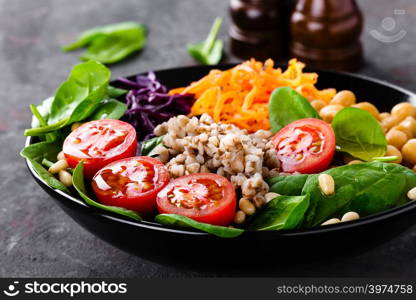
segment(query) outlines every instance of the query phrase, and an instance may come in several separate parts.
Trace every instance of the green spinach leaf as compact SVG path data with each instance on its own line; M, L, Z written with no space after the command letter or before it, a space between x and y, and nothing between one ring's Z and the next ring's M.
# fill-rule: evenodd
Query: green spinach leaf
M301 224L309 205L309 195L305 195L303 196L280 196L273 199L267 203L253 219L249 226L249 230L271 230L292 229L296 228Z
M62 150L62 141L55 140L54 142L46 141L32 144L22 149L20 153L21 156L30 160L35 161L39 163L45 158L51 161L56 161L57 154Z
M340 149L340 151L346 152L357 158L367 161L371 161L376 157L383 157L386 151L387 144L384 132L377 120L368 112L364 110L356 108L349 107L343 109L337 113L332 123L332 127L336 137L336 142Z
M64 52L71 51L81 47L87 47L87 51L81 56L81 59L86 60L93 59L101 62L105 64L111 64L122 60L131 54L142 49L146 43L146 30L143 24L135 22L124 22L92 28L82 33L79 37L77 41L69 45L63 47Z
M121 118L124 114L127 109L127 105L117 100L113 99L107 99L109 100L104 100L92 115L88 118L89 120L110 119L115 119L117 120Z
M239 236L245 231L241 229L214 225L198 222L194 220L184 216L173 214L160 214L155 217L155 221L161 224L169 226L174 226L197 229L223 238L233 238Z
M56 178L50 173L39 163L35 160L29 159L30 163L32 164L33 168L39 176L39 177L45 181L47 185L55 189L61 190L62 191L68 194L72 194L71 193L68 188L64 185Z
M140 152L142 156L151 156L151 154L152 150L156 148L158 145L162 144L164 136L158 136L160 137L155 137L153 138L142 142L141 147L141 152Z
M107 90L107 94L108 98L113 99L111 98L116 99L123 95L124 95L129 91L124 89L114 87L110 85L109 85Z
M32 136L42 135L61 128L72 123L84 120L94 111L107 94L107 88L111 73L106 67L99 63L94 61L91 61L77 65L73 68L68 78L58 89L51 104L48 119L48 126L44 126L25 130L25 135Z
M217 39L218 32L221 26L222 20L221 18L216 18L213 24L209 34L206 39L206 40L200 43L194 44L189 44L187 47L189 54L193 57L198 61L204 64L209 65L213 65L219 63L222 57L223 47L224 45L222 40Z
M142 219L139 214L133 211L125 209L120 207L110 206L104 205L93 200L87 194L87 190L85 186L83 170L84 169L82 160L76 167L73 172L73 185L79 194L85 201L88 205L107 211L125 216L131 218L135 220L140 220Z
M300 94L294 90L288 87L281 87L274 90L270 97L269 104L269 115L271 130L275 133L285 126L297 120L307 118L315 118L320 119L319 115L314 108L310 105L309 101Z
M300 195L303 187L309 175L305 174L297 174L295 175L278 176L272 177L267 179L267 182L270 188L270 191L284 195L293 196Z

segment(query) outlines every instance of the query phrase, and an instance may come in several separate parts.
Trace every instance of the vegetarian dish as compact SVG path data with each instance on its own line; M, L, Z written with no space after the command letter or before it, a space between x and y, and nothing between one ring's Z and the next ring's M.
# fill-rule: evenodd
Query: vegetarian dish
M293 59L286 70L275 68L272 59L262 63L252 59L227 70L213 69L203 78L186 86L169 90L152 72L132 78L119 78L110 85L110 71L101 63L91 60L75 66L66 81L61 84L54 96L31 108L34 116L30 127L24 135L36 137L21 152L41 178L52 188L82 199L87 205L139 221L147 220L171 227L191 228L225 238L236 237L245 231L303 229L351 221L396 207L416 199L416 107L407 102L399 103L389 112L380 112L372 103L359 101L351 90L316 89L319 74L303 72L304 64Z

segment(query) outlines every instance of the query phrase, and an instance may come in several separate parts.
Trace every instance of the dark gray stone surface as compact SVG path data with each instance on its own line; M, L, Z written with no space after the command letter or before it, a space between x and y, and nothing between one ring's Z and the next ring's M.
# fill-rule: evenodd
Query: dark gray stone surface
M72 221L33 181L18 154L24 142L22 132L28 125L31 115L28 108L29 103L37 103L53 93L58 84L65 79L70 68L78 62L78 52L64 54L60 52L60 46L73 40L77 33L92 26L128 20L139 20L150 27L149 43L142 53L112 67L113 77L157 69L195 64L185 52L185 43L201 40L216 15L226 16L225 29L228 25L226 0L14 0L0 0L0 196L0 276L119 277L186 277L209 276L317 276L414 277L416 273L416 226L389 242L360 256L303 263L294 262L278 268L246 269L243 263L239 269L183 270L156 264L128 254L107 244L84 230ZM366 53L366 64L362 73L390 81L415 91L416 76L416 36L416 4L414 0L360 0L360 4L366 16L366 26L363 36ZM370 30L379 28L384 17L393 16L393 9L406 9L405 16L395 16L398 23L396 29L407 30L407 35L400 41L389 44L379 42L369 34ZM331 245L335 251L344 245ZM356 240L357 246L365 241ZM367 99L373 101L382 101L382 99ZM256 255L252 253L250 257L254 260ZM224 28L221 35L226 38Z

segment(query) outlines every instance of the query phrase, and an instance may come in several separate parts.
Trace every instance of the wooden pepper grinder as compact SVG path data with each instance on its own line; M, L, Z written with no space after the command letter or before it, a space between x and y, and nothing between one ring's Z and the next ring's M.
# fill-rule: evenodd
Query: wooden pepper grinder
M307 66L348 71L356 71L362 66L362 46L360 41L360 37L362 30L362 15L355 1L356 0L298 0L291 17L291 30L292 40L290 49L291 55L306 63Z
M264 60L271 58L276 60L283 59L287 59L289 50L289 21L291 12L293 8L294 0L230 0L229 8L233 24L231 26L229 32L231 39L231 52L235 55L243 59L248 59L253 57L259 60Z

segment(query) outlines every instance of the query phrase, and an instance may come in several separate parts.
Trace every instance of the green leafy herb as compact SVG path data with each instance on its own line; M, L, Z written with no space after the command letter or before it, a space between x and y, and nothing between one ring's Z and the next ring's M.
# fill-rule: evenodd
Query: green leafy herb
M254 230L271 230L292 229L296 228L300 225L309 206L309 195L305 195L303 196L280 196L275 198L266 204L261 210L253 219L249 226L249 229Z
M321 191L318 180L319 174L305 175L301 176L308 176L302 187L301 195L310 195L310 206L305 216L304 227L312 227L320 224L329 218L341 216L345 211L353 211L357 212L362 216L371 215L402 204L408 201L406 194L412 188L416 186L416 173L409 169L398 164L385 163L381 162L371 162L367 163L348 165L330 169L322 173L331 175L335 182L335 194L326 197ZM284 178L280 180L274 178L268 180L274 184L271 187L271 191L281 194L286 191L292 194L300 191L295 186L303 181L305 177L293 176L279 176ZM280 182L286 183L279 186Z
M160 214L155 217L155 221L161 224L169 226L174 226L197 229L223 238L233 238L238 236L242 234L245 230L240 229L221 226L214 225L198 222L194 220L184 216L173 214Z
M50 108L52 104L54 97L50 97L46 99L40 104L41 105L36 106L36 109L39 114L44 121L45 119L45 123L41 125L43 126L46 126L50 111ZM37 116L34 114L31 125L32 128L36 128L41 126L40 122L39 121L39 116ZM33 114L33 109L31 109L32 111Z
M332 127L336 137L336 142L340 149L340 151L346 152L357 158L367 161L371 161L376 157L380 157L384 156L387 146L387 144L384 132L377 120L368 112L364 110L356 108L349 107L343 109L337 113L332 123Z
M42 135L61 128L67 125L86 119L96 109L107 93L107 88L111 73L106 67L99 63L94 61L91 61L77 65L73 68L68 78L58 89L50 106L50 111L48 115L48 126L44 126L25 130L25 135L30 136L35 136Z
M315 118L320 119L319 115L314 108L310 105L309 101L300 94L294 90L288 87L281 87L274 90L270 97L269 104L269 117L270 121L271 129L274 133L278 131L285 126L297 120L307 118Z
M142 156L152 156L151 153L158 145L162 144L163 140L163 136L158 136L160 137L155 137L153 138L142 142L141 147L141 152L140 152Z
M125 95L128 91L124 89L114 87L110 85L109 84L107 91L107 96L110 98L114 98L116 99L123 95Z
M110 119L115 119L117 120L121 118L124 114L127 109L127 105L117 100L113 99L107 99L109 100L104 100L96 110L89 118L89 120Z
M20 155L25 158L41 163L44 158L45 158L51 161L56 161L57 154L62 150L62 141L52 141L54 142L46 141L37 143L30 145L26 147L21 150Z
M131 218L135 220L140 220L142 219L139 214L133 211L129 210L119 207L103 205L91 199L87 194L87 190L85 186L83 170L83 161L80 161L76 167L73 172L73 185L79 194L85 201L88 205L107 211L125 216Z
M187 47L189 53L198 61L204 64L208 65L212 65L217 64L221 60L223 49L223 41L217 39L218 32L221 26L222 20L221 18L216 18L213 24L209 34L203 42L195 44L189 44Z
M303 187L305 183L309 176L310 175L304 174L298 174L294 175L277 176L266 179L271 192L275 192L284 195L293 196L300 195Z
M92 28L82 33L79 37L77 41L69 45L62 47L65 52L74 50L81 47L88 47L86 52L81 57L82 60L87 60L91 59L99 61L105 64L111 64L122 60L131 54L140 50L146 45L146 30L143 24L135 22L123 22L114 24Z
M39 177L45 181L47 185L55 189L61 190L62 191L68 194L72 194L71 193L68 188L64 185L56 178L44 168L41 164L34 160L30 159L29 158L30 164L31 162L33 168L39 176Z

